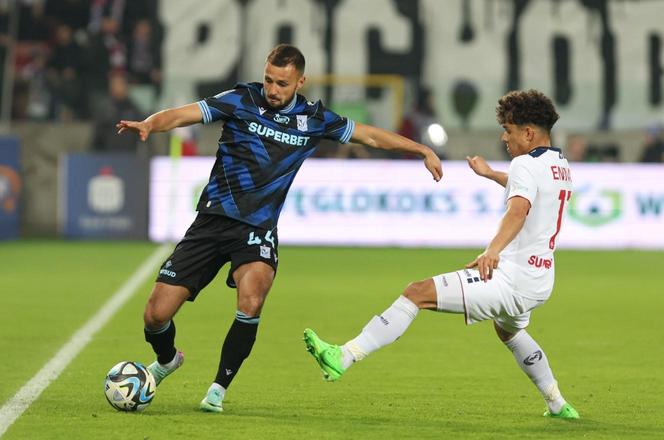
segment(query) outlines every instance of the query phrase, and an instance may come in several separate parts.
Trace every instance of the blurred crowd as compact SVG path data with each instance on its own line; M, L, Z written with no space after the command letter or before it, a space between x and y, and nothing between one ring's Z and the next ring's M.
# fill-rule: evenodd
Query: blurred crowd
M101 113L108 114L110 108L117 114L128 113L134 117L144 112L128 98L128 87L136 87L141 93L154 99L159 95L161 87L161 46L163 31L157 17L157 0L0 0L0 46L3 62L6 58L10 39L12 7L17 7L18 23L14 62L15 66L12 117L17 120L62 121L98 118Z
M664 163L664 125L653 125L646 130L645 136L645 140L640 161L647 163Z
M613 142L598 144L589 142L583 134L571 134L567 139L565 147L567 159L571 162L616 162L620 161L620 148L618 144Z
M565 144L565 150L568 160L574 162L619 162L623 160L621 157L621 146L616 142L600 143L590 142L584 134L572 134L567 137ZM644 163L664 163L664 125L655 124L646 128L643 134L643 141L639 155L638 161Z
M162 43L164 30L158 18L158 0L0 0L0 61L6 62L11 42L15 40L14 53L14 82L11 115L14 120L62 122L80 120L93 121L94 127L90 149L97 151L137 151L136 137L116 135L115 124L120 119L141 119L155 110L162 87ZM398 131L402 135L431 147L443 159L454 156L448 149L447 138L430 89L421 86L413 94L413 105L406 111ZM621 146L614 142L604 143L591 142L582 134L572 134L565 139L564 147L569 160L577 162L621 162ZM407 159L412 157L368 149L361 145L328 143L321 146L317 155L321 157L354 158L384 157ZM655 125L647 128L640 158L641 162L664 162L664 125ZM187 132L182 137L184 146L196 136ZM16 40L12 39L12 13L16 23ZM195 141L194 148L182 150L187 154L196 154ZM6 71L0 65L0 85Z

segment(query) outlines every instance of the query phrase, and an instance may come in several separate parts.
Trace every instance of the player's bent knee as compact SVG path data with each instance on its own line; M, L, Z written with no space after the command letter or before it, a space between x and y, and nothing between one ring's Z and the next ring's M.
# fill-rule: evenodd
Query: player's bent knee
M261 292L255 292L250 294L242 293L240 295L238 303L238 309L243 313L249 316L258 316L261 312L267 295L267 291Z
M426 309L435 308L436 304L435 290L431 279L411 283L403 290L403 296L407 298L415 304L419 309Z
M146 328L151 329L158 329L163 327L172 317L167 314L162 312L160 313L156 308L152 307L148 304L144 312L144 323Z
M251 299L253 300L243 302L239 307L240 311L244 313L248 316L254 317L260 315L264 302L263 300L259 300Z
M405 288L402 294L406 297L410 299L416 298L419 292L418 282L410 282Z
M502 328L496 321L493 322L494 328L499 339L503 342L507 342L513 338L518 332L518 331L514 333L508 331Z
M146 305L144 313L144 322L147 328L152 329L157 329L162 327L172 319L182 305L190 295L189 289L182 286L175 286L157 282Z
M147 328L154 329L163 327L174 315L174 308L167 304L163 304L163 302L158 300L155 296L151 296L148 302L145 306L145 310L143 313L143 320Z
M171 320L174 314L169 307L167 307L163 304L161 304L151 297L146 305L144 312L144 323L147 329L157 329L161 328Z

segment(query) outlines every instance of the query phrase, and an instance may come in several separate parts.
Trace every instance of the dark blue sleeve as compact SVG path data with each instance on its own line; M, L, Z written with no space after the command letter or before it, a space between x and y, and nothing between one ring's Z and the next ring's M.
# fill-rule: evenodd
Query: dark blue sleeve
M206 124L220 120L226 120L232 117L233 113L240 103L240 96L237 89L231 89L211 97L209 97L197 102L198 105L203 115L203 123Z
M326 108L323 108L324 130L323 137L345 143L349 142L349 141L352 136L355 126L355 122L352 120L341 116Z

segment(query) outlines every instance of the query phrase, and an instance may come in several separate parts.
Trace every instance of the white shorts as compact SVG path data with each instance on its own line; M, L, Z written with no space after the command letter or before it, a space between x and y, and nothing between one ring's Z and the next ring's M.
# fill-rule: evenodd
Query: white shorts
M485 283L480 278L479 271L472 269L465 269L432 277L436 287L437 299L437 309L444 312L459 313L464 313L466 324L471 324L486 320L494 320L502 329L513 333L528 326L531 312L535 308L543 304L546 300L537 300L524 297L517 293L510 278L501 268L494 270L492 279Z

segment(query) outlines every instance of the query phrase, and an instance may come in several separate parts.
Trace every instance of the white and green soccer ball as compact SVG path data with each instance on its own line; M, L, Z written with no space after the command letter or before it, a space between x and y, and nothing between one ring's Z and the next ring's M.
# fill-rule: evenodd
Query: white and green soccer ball
M123 361L112 367L106 376L104 383L104 392L107 400L116 410L123 411L142 411L150 404L154 397L156 392L156 386L154 377L146 367L139 362L127 361Z

